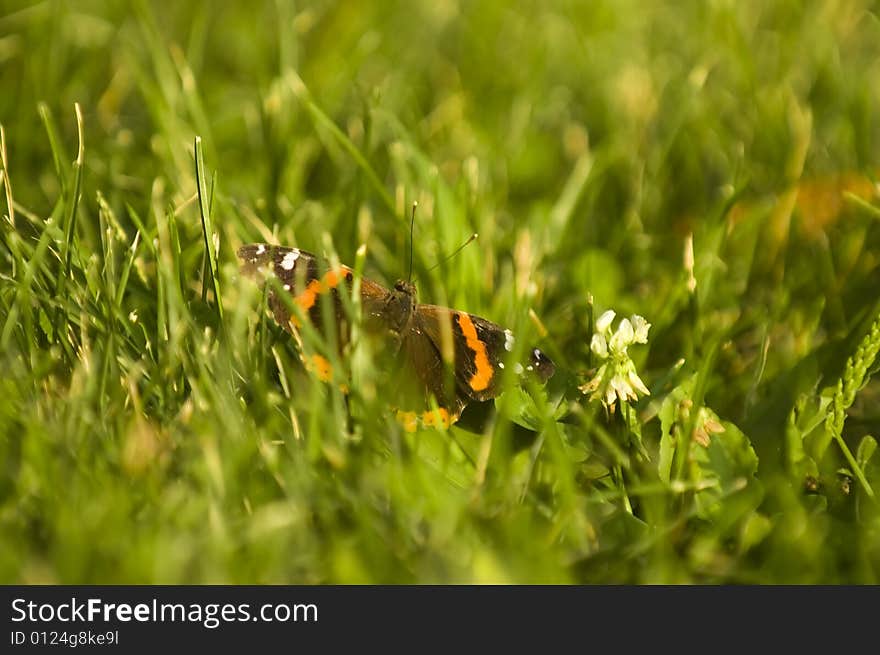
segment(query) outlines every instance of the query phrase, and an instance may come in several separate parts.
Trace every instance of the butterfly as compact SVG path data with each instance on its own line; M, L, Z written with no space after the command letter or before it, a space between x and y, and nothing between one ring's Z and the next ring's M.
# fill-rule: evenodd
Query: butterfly
M515 342L512 332L488 320L463 311L418 302L415 285L405 280L398 280L391 289L366 278L361 278L360 289L364 332L380 340L380 347L373 352L388 360L388 394L404 427L412 432L418 424L447 427L456 422L468 403L489 400L501 394L504 367ZM331 299L330 326L336 329L336 343L344 346L350 338L350 323L340 293L350 293L355 273L347 266L333 266L318 256L301 249L263 244L248 244L237 250L243 274L264 281L273 275L278 281L270 287L268 302L275 319L283 328L296 335L301 327L301 316L319 330L328 325L321 311L322 298ZM517 375L532 374L543 383L555 373L554 362L538 348L529 351L528 363L511 365ZM331 362L323 355L300 352L305 365L322 380L329 381L333 375ZM286 300L280 297L281 292L289 295Z

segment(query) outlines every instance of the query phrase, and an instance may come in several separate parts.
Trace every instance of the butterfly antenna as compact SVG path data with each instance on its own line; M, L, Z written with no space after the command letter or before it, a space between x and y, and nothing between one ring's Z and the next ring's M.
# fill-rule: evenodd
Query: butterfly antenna
M414 223L416 211L418 205L418 201L413 201L412 207L410 237L409 241L410 251L408 276L407 277L409 283L412 283L413 265L413 261L414 245L413 241L414 233Z
M474 241L478 238L478 233L473 233L469 238L451 253L438 262L428 270L431 271L450 260L454 257L462 250L468 245Z

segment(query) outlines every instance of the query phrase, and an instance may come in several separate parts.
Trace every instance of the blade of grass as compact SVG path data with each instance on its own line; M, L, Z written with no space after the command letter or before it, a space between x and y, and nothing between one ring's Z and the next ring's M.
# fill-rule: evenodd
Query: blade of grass
M199 202L199 208L210 277L209 282L214 293L217 313L222 323L223 315L223 310L219 284L219 269L214 244L215 234L211 219L212 202L212 190L210 196L204 173L204 164L201 137L197 136L194 143L195 165L195 171Z
M139 229L135 235L133 242L129 250L129 255L122 269L116 289L116 294L114 300L117 310L121 312L123 298L129 279L131 269L136 257L141 233Z
M0 123L0 168L0 182L3 186L7 206L6 221L11 229L8 239L6 229L0 230L3 244L12 256L13 264L13 277L14 275L15 267L21 258L18 247L15 220L15 203L13 197L7 152L6 132L4 126Z
M53 227L47 224L39 240L30 257L22 263L24 275L16 290L15 301L4 325L3 331L0 337L0 349L6 350L15 327L19 325L19 315L23 314L24 323L22 327L26 332L26 338L30 339L34 332L33 309L31 305L32 287L34 280L52 241Z
M359 166L391 214L397 215L396 204L373 168L358 148L320 107L313 99L310 92L304 82L295 71L290 70L285 77L285 81L292 91L295 97L302 102L317 125L327 130Z
M77 212L81 196L84 153L83 119L79 103L74 104L78 138L77 156L73 164L73 170L74 182L72 192L70 196L65 224L65 239L63 245L63 257L66 277L59 276L55 294L60 295L65 279L70 277L72 261L74 250L74 242L77 218Z
M0 180L3 184L7 206L7 213L6 217L12 229L15 230L15 215L9 171L7 154L6 133L4 126L0 123L0 167ZM5 242L5 232L4 234L4 244Z
M46 103L40 102L38 105L38 112L42 121L49 140L50 150L52 154L57 177L63 188L66 186L67 178L64 163L68 158L61 141L58 136L52 117L51 111Z

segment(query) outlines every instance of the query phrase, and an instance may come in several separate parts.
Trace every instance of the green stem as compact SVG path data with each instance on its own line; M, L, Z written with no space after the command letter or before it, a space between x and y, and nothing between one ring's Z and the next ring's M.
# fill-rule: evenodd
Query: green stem
M861 468L858 464L844 440L840 434L835 433L834 437L842 451L856 477L865 490L868 496L872 499L874 499L874 493Z
M625 510L631 515L633 514L632 505L627 493L624 481L622 468L619 464L615 464L613 468L616 482L623 500Z

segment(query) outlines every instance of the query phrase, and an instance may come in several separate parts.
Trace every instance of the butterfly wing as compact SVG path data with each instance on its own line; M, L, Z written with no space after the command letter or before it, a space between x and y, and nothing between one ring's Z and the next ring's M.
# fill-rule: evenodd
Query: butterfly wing
M422 306L418 306L414 315L411 328L403 335L396 368L398 384L396 385L397 405L403 410L414 409L421 413L419 418L424 421L430 421L430 409L435 402L441 413L441 421L447 425L456 421L467 403L468 398L459 388L453 368L443 354L442 347L419 323L418 316Z
M470 400L482 401L495 397L500 393L500 372L496 363L503 359L504 330L498 325L467 313L433 305L419 305L414 317L415 329L430 343L437 355L439 366L443 366L443 372L438 371L434 378L443 382L441 393L449 394L450 379L454 380L455 393L463 404Z
M509 352L513 350L515 340L511 331L483 318L468 313L434 305L419 305L414 320L420 332L427 336L441 356L441 360L452 364L457 392L465 404L468 400L484 401L498 396L502 390L502 374ZM515 364L517 373L528 371L535 374L541 381L545 381L556 371L552 362L541 350L534 348L529 355L529 362L524 366Z
M353 279L353 270L346 266L332 267L328 262L309 252L295 248L262 244L250 244L239 248L238 253L243 273L262 281L270 277L277 278L282 290L290 295L289 302L282 300L274 289L270 291L269 305L277 322L291 333L298 325L298 317L288 309L291 302L302 311L319 330L323 324L319 299L323 296L332 297L334 318L340 327L340 337L345 336L348 321L339 294L339 287L350 286ZM388 290L378 284L361 278L361 292L366 314L376 314L383 298L388 295Z

